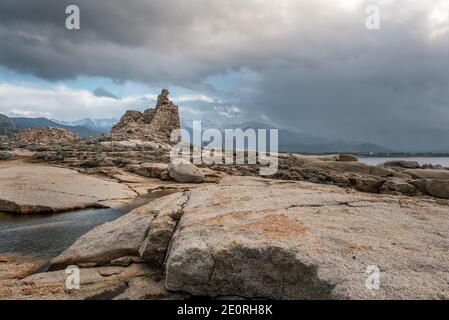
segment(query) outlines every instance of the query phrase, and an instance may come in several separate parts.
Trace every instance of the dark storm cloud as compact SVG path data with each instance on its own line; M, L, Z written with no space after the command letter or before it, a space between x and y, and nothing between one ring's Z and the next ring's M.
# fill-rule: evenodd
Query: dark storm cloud
M274 123L327 137L376 142L389 147L407 149L428 149L449 148L449 39L448 0L423 1L417 0L381 1L381 31L368 31L365 27L365 7L378 1L349 0L332 2L323 0L284 1L252 0L245 1L157 0L112 1L108 0L49 1L1 0L0 5L0 64L19 72L30 73L49 80L72 78L80 75L103 76L119 81L133 80L157 86L176 85L194 89L202 93L212 93L226 100L229 106L236 106L251 119L263 117ZM250 74L226 90L206 84L205 80L211 76L231 71ZM81 31L65 30L65 6L74 3L81 8Z
M93 93L94 93L95 96L100 97L106 97L118 100L118 97L105 88L103 87L99 87L95 89Z

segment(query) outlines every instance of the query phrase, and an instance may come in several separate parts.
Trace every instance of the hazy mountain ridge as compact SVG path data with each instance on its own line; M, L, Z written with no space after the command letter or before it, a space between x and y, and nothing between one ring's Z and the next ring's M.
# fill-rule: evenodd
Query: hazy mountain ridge
M108 133L112 127L112 126L116 124L119 120L118 118L105 118L97 119L87 118L83 118L83 119L72 121L66 121L52 120L62 125L73 126L79 126L87 128L93 131L99 132L102 133Z
M64 125L48 119L46 118L38 118L8 117L3 115L0 117L4 120L0 122L0 134L6 130L2 123L13 123L14 127L11 131L16 134L21 129L50 127L61 128L66 129L72 132L77 134L77 136L82 138L87 137L91 137L100 136L101 132L87 128L83 126L74 126Z
M389 153L394 151L378 145L367 142L349 141L333 140L309 135L296 131L280 128L278 132L279 134L279 152L325 153L336 153L340 152L357 153ZM75 133L80 137L90 137L108 133L113 125L117 123L120 119L110 118L97 119L85 118L74 121L67 121L51 120L44 118L9 118L4 115L2 122L11 124L11 122L15 125L15 129L8 129L8 132L15 132L21 129L36 127L55 127L67 129ZM217 129L224 135L225 129L241 129L244 131L248 129L275 129L274 126L258 122L246 122L239 124L218 124L208 120L201 120L201 126L203 132L208 129ZM181 127L189 132L191 138L193 134L193 120L182 120ZM0 134L3 131L0 124ZM5 117L10 120L7 123Z
M202 131L209 129L218 129L224 137L224 129L241 129L244 131L248 129L278 129L279 147L279 152L324 153L336 153L340 152L357 153L388 153L393 151L375 144L367 142L348 141L332 140L309 135L291 130L287 129L277 128L268 124L257 122L247 122L240 124L227 124L219 125L207 120L201 122ZM182 123L182 128L188 131L192 138L193 132L193 122L184 120ZM270 144L268 140L266 144Z

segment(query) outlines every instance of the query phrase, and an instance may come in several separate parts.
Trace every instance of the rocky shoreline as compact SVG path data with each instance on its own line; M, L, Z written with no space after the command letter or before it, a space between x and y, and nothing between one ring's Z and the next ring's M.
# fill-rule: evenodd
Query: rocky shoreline
M449 299L449 169L406 161L393 161L377 166L362 164L352 154L309 156L291 153L278 154L279 170L272 177L258 178L259 169L265 164L247 165L194 165L186 162L170 163L170 145L165 128L179 128L178 108L169 101L167 92L159 97L157 106L142 113L128 112L110 135L94 139L53 141L43 139L46 130L39 130L39 139L5 141L0 144L0 210L16 214L53 213L82 208L128 206L139 197L146 197L128 213L111 222L100 225L82 236L64 252L51 260L48 271L30 275L28 271L12 277L6 266L0 274L0 299L186 299L196 297L262 299ZM66 267L74 265L80 268L80 289L70 290L65 287ZM367 287L367 270L374 266L380 271L380 287L373 290ZM0 260L0 266L28 265L21 256ZM141 133L157 133L145 140ZM132 137L125 140L128 131ZM32 129L26 135L33 135Z
M131 296L136 299L179 298L198 296L215 298L234 297L276 299L448 299L448 272L449 258L447 254L448 204L437 200L388 195L375 195L316 184L249 177L227 177L217 184L168 195L136 209L114 221L97 227L83 236L62 254L52 260L48 272L34 275L19 281L21 285L27 285L27 295L9 296L16 299L88 299L105 297L119 299ZM60 283L65 278L64 269L72 264L81 267L81 289L42 293L42 289ZM368 290L365 286L365 269L372 265L379 265L383 285L378 290Z

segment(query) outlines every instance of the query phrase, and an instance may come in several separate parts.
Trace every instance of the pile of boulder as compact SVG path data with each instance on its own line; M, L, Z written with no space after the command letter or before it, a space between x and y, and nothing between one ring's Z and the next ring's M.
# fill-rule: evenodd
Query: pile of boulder
M418 162L412 161L391 161L383 164L382 167L390 167L397 172L408 176L407 183L415 187L417 192L418 193L444 199L449 199L449 170L441 166L426 165L420 166Z
M76 134L73 133L66 129L60 128L48 127L43 128L34 128L26 129L21 131L16 135L14 139L16 143L28 145L29 144L54 144L64 142L75 142L77 139Z
M279 169L274 178L289 180L305 181L322 184L329 184L347 188L352 188L363 192L412 196L430 196L449 200L449 170L440 166L419 165L419 163L412 161L391 161L375 166L362 163L357 159L343 158L336 156L307 156L296 154L290 154L279 158Z

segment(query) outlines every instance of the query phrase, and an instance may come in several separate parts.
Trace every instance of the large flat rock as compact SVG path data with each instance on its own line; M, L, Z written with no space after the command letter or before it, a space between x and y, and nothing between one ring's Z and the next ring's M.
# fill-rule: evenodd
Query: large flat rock
M34 165L16 165L9 167L0 167L0 211L6 212L23 214L42 213L51 213L105 205L117 201L133 198L137 194L126 186L115 181L84 175L72 170L57 167Z
M329 186L248 178L231 177L223 179L220 185L192 190L172 240L166 262L166 285L169 290L181 291L200 296L238 296L250 298L295 299L376 299L449 298L449 256L447 252L449 245L449 208L447 202L392 196L365 194ZM380 270L380 286L378 290L370 289L365 285L373 265Z

